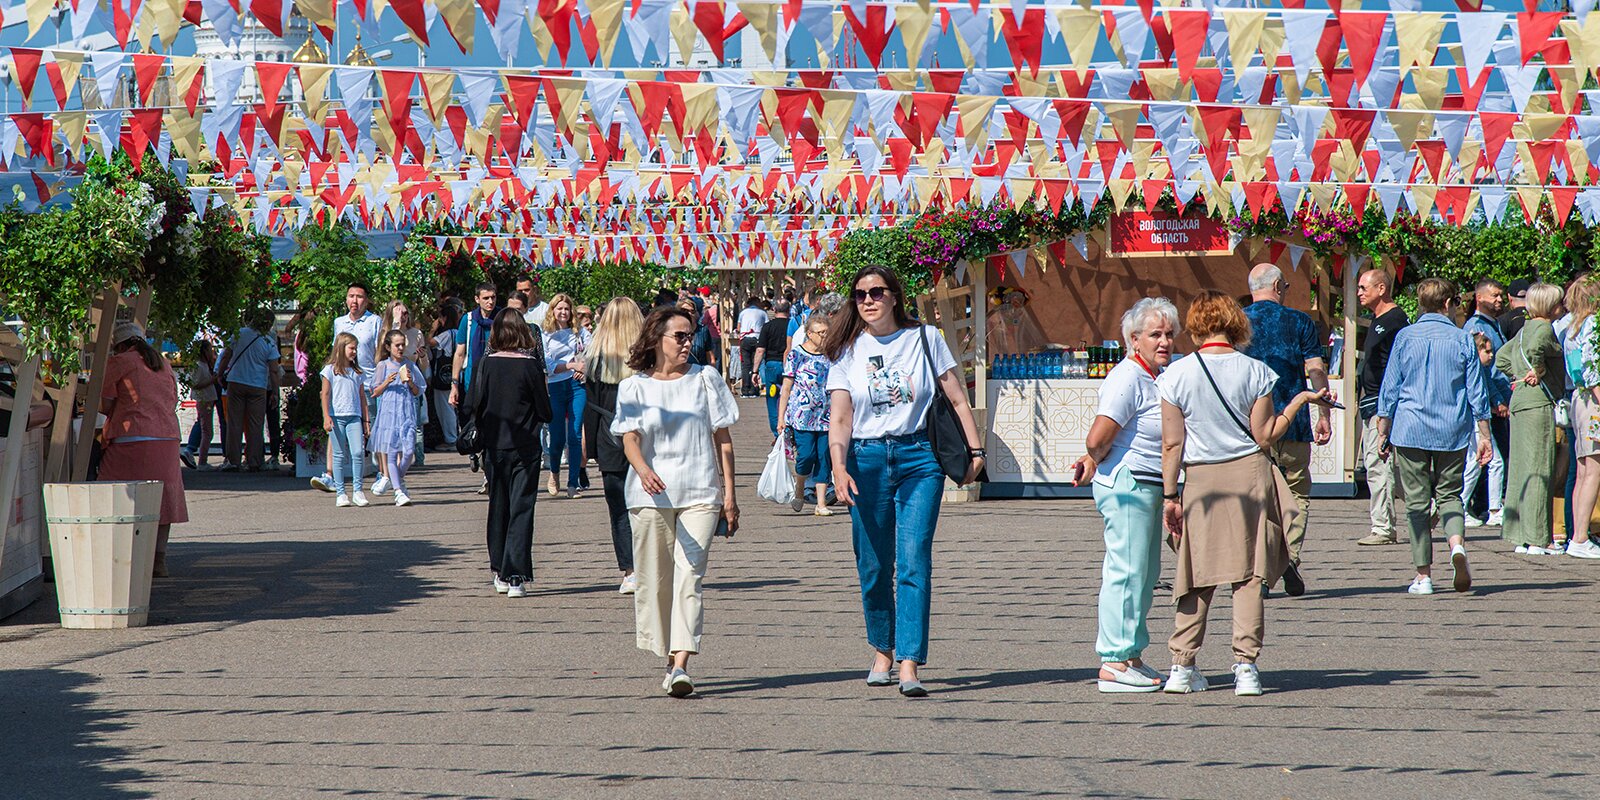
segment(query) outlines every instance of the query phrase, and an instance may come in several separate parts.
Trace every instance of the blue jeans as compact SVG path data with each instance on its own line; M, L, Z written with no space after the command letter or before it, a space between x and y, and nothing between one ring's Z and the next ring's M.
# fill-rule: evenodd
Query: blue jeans
M564 450L568 460L567 486L576 487L585 461L582 451L582 421L587 393L575 378L548 384L553 419L548 428L547 466L552 475L559 475Z
M365 459L362 418L358 416L335 416L333 420L333 429L329 436L332 446L332 456L331 473L334 492L340 494L346 491L344 476L349 473L354 491L361 491Z
M764 361L761 365L759 374L762 381L763 393L766 399L767 412L771 434L776 438L778 423L778 396L779 384L782 378L783 366L782 362L772 361Z
M806 477L811 484L831 482L831 461L828 449L828 431L810 431L793 429L795 441L795 470L798 475Z
M857 561L868 642L877 651L894 653L895 659L926 663L931 596L931 550L945 481L925 433L852 441L847 468L856 485L855 505L851 507L853 543Z
M1139 657L1149 642L1147 618L1152 605L1154 585L1160 572L1162 528L1160 487L1136 482L1127 468L1117 471L1112 488L1095 483L1093 493L1097 508L1104 518L1105 553L1098 607L1098 631L1096 650L1103 662L1120 662Z

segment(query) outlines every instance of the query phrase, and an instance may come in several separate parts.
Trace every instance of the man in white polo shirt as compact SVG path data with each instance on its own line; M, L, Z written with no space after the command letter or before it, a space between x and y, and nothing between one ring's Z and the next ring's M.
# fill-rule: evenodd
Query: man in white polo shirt
M348 286L345 300L348 313L335 318L333 325L333 334L335 339L342 333L349 333L357 339L357 363L363 374L364 381L372 375L375 369L383 323L381 317L369 310L369 291L363 283L353 283ZM311 485L323 491L333 491L331 474L326 473L311 479ZM370 418L375 414L374 399L369 392L364 392ZM364 465L359 465L356 483L358 488L364 475ZM328 445L325 464L331 465L331 440Z

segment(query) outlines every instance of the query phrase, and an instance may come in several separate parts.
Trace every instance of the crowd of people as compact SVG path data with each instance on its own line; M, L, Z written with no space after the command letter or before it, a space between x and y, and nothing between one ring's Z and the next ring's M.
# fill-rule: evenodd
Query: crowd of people
M1246 697L1263 692L1258 663L1265 635L1263 602L1279 582L1290 597L1306 592L1301 566L1307 532L1310 446L1330 440L1329 408L1343 408L1328 387L1327 364L1311 317L1281 304L1288 285L1279 268L1263 263L1250 272L1248 306L1216 291L1200 291L1180 321L1176 306L1161 297L1141 300L1121 321L1128 356L1106 376L1076 482L1092 484L1105 538L1097 643L1100 691L1189 693L1209 687L1195 663L1216 588L1232 589L1234 693ZM1469 592L1473 581L1465 543L1467 527L1497 526L1513 554L1600 557L1587 531L1600 485L1600 373L1595 366L1594 320L1600 285L1580 274L1567 288L1545 283L1480 281L1465 298L1447 279L1427 278L1415 287L1415 321L1394 301L1395 277L1373 268L1359 277L1357 299L1372 317L1361 353L1357 409L1370 500L1371 529L1359 546L1401 544L1393 506L1402 502L1414 574L1404 591L1412 595L1433 594L1434 531L1444 531L1454 591ZM1171 666L1165 678L1142 661L1163 536L1176 555ZM1195 345L1190 355L1174 359L1175 342L1181 332ZM1470 510L1479 488L1487 496L1481 513Z
M755 296L739 314L731 363L723 365L718 305L698 291L664 292L650 305L621 296L590 310L560 293L545 301L531 278L506 298L490 283L477 288L472 309L442 306L425 335L401 302L372 313L365 287L351 284L319 377L329 472L311 480L341 507L369 505L368 492L409 506L406 477L416 457L419 426L434 420L442 441L482 467L491 588L511 598L525 597L534 578L535 505L540 492L577 499L589 485L588 464L598 468L622 594L634 596L637 647L666 661L662 690L679 698L695 691L687 669L704 636L703 581L714 539L739 530L731 429L741 413L734 393L766 397L768 430L793 459L793 510L828 517L848 507L870 660L866 683L924 696L917 669L928 659L933 544L945 481L972 482L987 460L959 365L936 328L919 323L895 274L868 266L839 294ZM1328 443L1339 398L1329 389L1329 365L1315 321L1282 302L1291 287L1280 269L1265 263L1250 271L1247 299L1202 290L1183 312L1165 298L1143 298L1121 317L1126 357L1107 374L1075 477L1092 490L1105 541L1096 643L1100 691L1189 693L1209 688L1197 663L1216 590L1231 591L1234 692L1260 695L1265 601L1278 586L1289 597L1305 594L1311 448ZM1357 300L1372 315L1359 355L1356 403L1372 524L1361 546L1411 545L1410 595L1433 594L1434 531L1443 531L1453 590L1471 590L1466 529L1494 525L1515 554L1600 559L1588 529L1600 489L1600 364L1594 339L1600 283L1580 275L1569 284L1480 282L1465 296L1449 281L1430 277L1415 286L1415 320L1394 300L1395 276L1373 268L1359 276ZM282 373L267 315L252 319L219 353L203 342L189 378L198 420L181 448L174 373L134 324L118 325L101 408L108 419L97 471L102 479L150 478L165 481L156 571L163 575L169 526L187 520L178 460L206 469L214 414L223 432L225 470L263 469L275 386L307 378L309 311L296 315L293 375ZM1163 542L1175 553L1171 664L1164 676L1143 661ZM935 444L936 406L949 427Z

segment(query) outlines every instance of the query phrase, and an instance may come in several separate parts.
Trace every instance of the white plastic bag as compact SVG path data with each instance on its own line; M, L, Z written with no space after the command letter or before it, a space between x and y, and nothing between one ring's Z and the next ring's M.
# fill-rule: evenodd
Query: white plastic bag
M781 505L792 503L794 495L794 479L786 456L783 440L781 436L775 443L767 458L765 466L759 478L757 489L760 497Z

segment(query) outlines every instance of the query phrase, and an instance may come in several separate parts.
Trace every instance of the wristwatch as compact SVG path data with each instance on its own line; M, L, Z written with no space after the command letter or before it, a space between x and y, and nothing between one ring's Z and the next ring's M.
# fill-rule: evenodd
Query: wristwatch
M983 448L968 448L969 452L969 460L972 458L986 458L986 450Z

